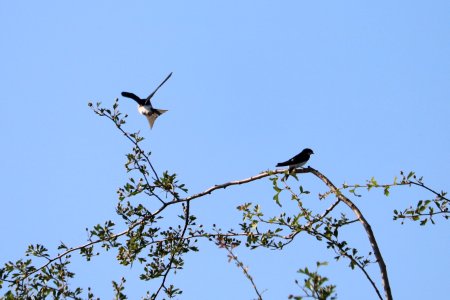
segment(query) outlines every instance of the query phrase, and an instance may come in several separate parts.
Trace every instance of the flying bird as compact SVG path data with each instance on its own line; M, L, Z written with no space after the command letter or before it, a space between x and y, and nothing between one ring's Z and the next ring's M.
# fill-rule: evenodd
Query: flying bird
M304 148L300 153L288 160L277 164L276 167L278 167L289 166L289 170L295 169L296 168L301 167L306 164L306 163L309 159L311 154L315 154L314 153L311 149L307 148Z
M168 110L158 109L154 108L151 103L151 99L162 85L172 76L172 71L161 83L146 99L142 99L133 93L127 92L123 92L120 94L124 97L134 99L138 104L138 110L140 114L144 115L147 119L151 129L155 121L159 116Z

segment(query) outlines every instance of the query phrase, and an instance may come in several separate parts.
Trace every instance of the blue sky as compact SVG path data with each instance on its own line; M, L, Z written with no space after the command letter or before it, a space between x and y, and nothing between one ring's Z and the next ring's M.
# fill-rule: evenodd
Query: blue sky
M0 3L0 84L2 105L0 163L2 191L0 230L2 241L0 263L20 258L29 243L42 243L53 249L61 241L76 246L86 239L85 228L115 217L116 189L128 178L122 166L130 146L112 125L92 113L86 105L90 100L110 105L119 96L121 110L129 115L128 131L141 130L158 170L175 171L193 194L212 185L257 174L309 147L316 152L309 163L337 183L361 183L374 176L380 181L390 181L402 170L415 170L432 188L449 190L450 108L450 28L448 24L449 1L285 1L281 2L265 1L81 1L74 3L51 1L4 2ZM389 269L394 298L402 299L444 298L448 274L448 223L440 219L437 225L423 228L415 224L401 225L392 221L392 209L406 207L430 195L417 189L395 191L388 199L377 191L355 200L373 227ZM227 263L226 253L205 242L199 257L189 256L184 270L172 278L185 292L183 299L251 299L255 297L249 284L235 266ZM332 254L308 237L304 236L284 252L239 250L238 254L264 291L264 299L282 299L297 291L293 282L296 270L306 265L313 266L316 260L332 260ZM192 209L202 223L227 228L241 219L234 207L245 202L257 202L270 211L273 207L270 181L263 181L248 186L229 189L195 202ZM111 298L111 281L127 275L127 287L131 299L141 296L140 289L152 287L136 281L131 270L111 265L112 254L88 264L74 263L79 272L75 283L93 287L98 297ZM375 299L361 272L348 270L342 262L325 267L324 272L338 286L339 299ZM137 115L135 102L120 97L120 91L127 90L146 96L170 71L174 74L153 100L154 106L170 111L157 120L153 129L149 131L145 118ZM326 189L310 175L301 178L315 196ZM360 227L354 226L347 234L358 246L367 247Z

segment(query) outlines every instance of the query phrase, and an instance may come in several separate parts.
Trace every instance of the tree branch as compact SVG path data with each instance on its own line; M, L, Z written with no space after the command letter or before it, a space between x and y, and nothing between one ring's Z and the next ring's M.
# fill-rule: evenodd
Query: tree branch
M365 230L367 235L370 242L379 266L381 274L383 287L385 292L385 296L387 300L392 300L392 295L386 266L373 232L370 225L356 205L349 199L338 190L330 180L318 171L308 166L307 170L323 181L337 197L351 209L355 214L358 219L362 224Z
M282 174L286 173L286 169L276 169L278 170L269 171L271 170L266 171L254 176L245 179L232 181L221 184L216 185L212 187L211 187L204 191L185 198L180 198L182 199L177 200L177 202L183 202L191 200L202 197L208 194L210 194L214 191L220 189L224 189L230 186L239 185L247 183L254 181L273 175L278 174ZM311 172L307 169L298 169L297 168L296 173L306 173Z

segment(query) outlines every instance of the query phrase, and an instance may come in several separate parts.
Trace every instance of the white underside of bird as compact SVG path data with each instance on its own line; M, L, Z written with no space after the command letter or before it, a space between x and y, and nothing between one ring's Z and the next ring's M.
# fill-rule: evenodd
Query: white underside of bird
M298 168L303 166L307 163L305 162L301 163L292 165L289 165L289 168Z
M153 109L152 106L148 105L138 105L138 110L140 114L144 115L147 119L151 128L152 128L155 121L160 115L166 112L167 112L167 110L157 109Z

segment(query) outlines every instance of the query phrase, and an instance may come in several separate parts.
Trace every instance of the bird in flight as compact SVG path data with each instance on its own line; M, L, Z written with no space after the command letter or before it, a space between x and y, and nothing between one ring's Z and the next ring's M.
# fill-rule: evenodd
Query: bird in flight
M158 109L154 108L151 103L151 99L162 85L172 76L172 71L161 83L146 99L142 99L133 93L127 92L123 92L120 94L124 97L129 98L135 100L138 104L138 110L140 114L144 115L147 119L151 129L155 121L159 116L168 110Z
M311 149L307 148L304 148L300 153L288 160L277 164L276 167L279 167L288 166L290 171L296 168L301 167L306 164L306 163L309 159L311 154L315 154L314 153Z

